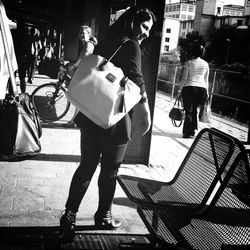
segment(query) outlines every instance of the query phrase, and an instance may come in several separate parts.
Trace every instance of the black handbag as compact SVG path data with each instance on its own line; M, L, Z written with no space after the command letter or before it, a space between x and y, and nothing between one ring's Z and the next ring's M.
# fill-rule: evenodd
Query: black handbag
M169 115L170 120L171 118L172 123L175 127L179 127L181 126L184 119L185 114L180 98L177 98L175 101L173 108L170 110Z
M6 34L4 28L2 14L2 5L1 8L0 19L1 29L1 33L3 41L11 83L12 89L8 95L7 93L4 100L0 100L0 159L3 160L13 160L13 161L25 159L30 156L37 155L41 150L41 145L39 139L42 133L41 123L37 112L30 96L26 93L18 94L17 87L16 83L8 49Z

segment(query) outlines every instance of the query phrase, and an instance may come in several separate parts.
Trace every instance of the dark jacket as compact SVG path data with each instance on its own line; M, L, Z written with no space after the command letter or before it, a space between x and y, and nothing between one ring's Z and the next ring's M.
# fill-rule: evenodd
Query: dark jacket
M141 51L140 46L138 42L134 40L129 40L123 44L121 48L116 55L112 58L111 62L115 64L116 66L121 68L126 76L133 81L139 86L141 90L142 95L145 91L145 86L142 75L141 68ZM131 140L131 120L133 111L131 111L115 125L110 128L106 129L101 128L88 119L88 118L79 112L74 120L78 127L87 129L85 128L101 129L105 133L110 133L114 139L120 144L125 143L129 140ZM123 40L128 39L125 37L119 40L110 39L100 43L95 49L94 53L102 56L107 59L112 55L122 42Z

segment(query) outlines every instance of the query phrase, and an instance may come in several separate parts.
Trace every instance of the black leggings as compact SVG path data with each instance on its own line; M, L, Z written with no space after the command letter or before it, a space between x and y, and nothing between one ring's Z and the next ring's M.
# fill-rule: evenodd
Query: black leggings
M99 194L99 205L98 210L107 211L111 209L113 199L116 187L116 182L118 170L123 160L127 145L127 143L118 145L106 131L95 126L81 129L81 161L73 176L66 205L66 210L69 209L73 212L77 212L81 202L87 190L91 180L96 170L97 166L100 160L101 169L98 180Z
M195 131L198 127L197 114L197 107L204 104L207 98L207 92L205 88L199 87L194 87L188 86L183 88L182 93L183 104L185 112L185 118L183 126L183 135L194 135Z

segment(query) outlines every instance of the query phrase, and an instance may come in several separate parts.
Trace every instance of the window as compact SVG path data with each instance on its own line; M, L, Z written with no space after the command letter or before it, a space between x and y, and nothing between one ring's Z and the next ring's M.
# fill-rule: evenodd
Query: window
M183 29L186 29L186 22L183 22Z
M164 45L164 50L165 52L169 51L169 46L167 44L165 47Z
M181 10L180 9L180 4L178 4L177 7L177 11Z
M217 7L217 15L220 15L221 13L221 7Z
M182 11L187 11L187 9L188 5L184 4L182 6Z
M237 26L239 26L243 25L243 20L237 20Z
M194 12L195 10L193 5L189 5L189 7L188 11L190 12Z
M181 14L183 15L181 15L181 20L186 20L186 15Z
M167 28L166 31L166 33L171 33L171 29L169 28Z
M170 40L169 36L168 38L167 36L165 39L165 42L169 42Z

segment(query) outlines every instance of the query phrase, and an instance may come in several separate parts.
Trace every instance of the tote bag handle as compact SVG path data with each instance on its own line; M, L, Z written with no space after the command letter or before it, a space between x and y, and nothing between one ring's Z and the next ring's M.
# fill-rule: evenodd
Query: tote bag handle
M13 66L11 62L9 51L9 49L6 32L4 23L4 19L3 16L5 11L4 6L1 0L0 1L0 26L1 34L3 42L5 52L7 63L9 73L11 81L13 92L15 97L18 96L17 84L16 83L14 73Z
M105 71L107 67L108 62L110 62L112 58L116 55L123 45L128 41L130 40L128 39L127 39L123 41L122 42L112 55L108 58L110 59L107 59L98 66L98 67L101 71Z
M182 102L180 97L176 99L174 103L174 108L175 106L178 107L182 107L182 105L183 107Z

